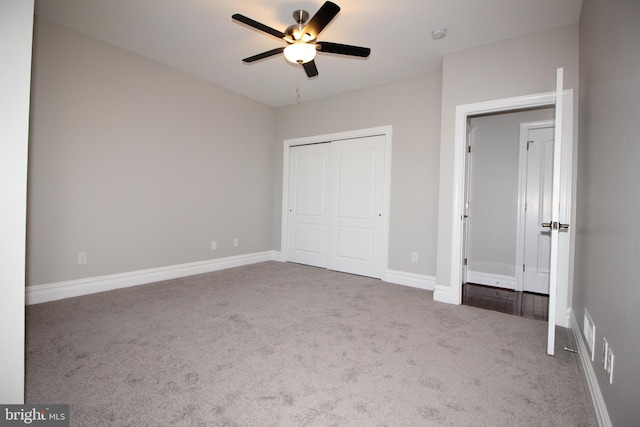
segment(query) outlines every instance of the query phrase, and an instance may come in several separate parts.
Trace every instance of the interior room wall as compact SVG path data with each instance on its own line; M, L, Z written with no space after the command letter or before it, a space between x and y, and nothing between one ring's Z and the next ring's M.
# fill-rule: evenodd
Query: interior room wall
M27 285L45 284L272 250L272 203L273 159L272 142L275 138L276 110L269 107L153 61L45 20L35 21L29 172L28 250ZM78 252L87 252L87 264L78 265ZM239 247L233 247L233 238L239 238ZM211 250L211 241L217 241L217 250Z
M573 96L577 97L578 79L578 24L573 24L523 36L447 55L443 59L443 78L441 115L441 130L438 221L437 263L436 284L444 289L451 288L451 248L453 200L455 193L453 187L454 158L453 154L456 106L478 102L555 91L556 68L564 66L564 87L576 89ZM574 131L574 146L577 133L577 122ZM574 106L574 116L578 107Z
M282 177L283 141L287 139L327 134L389 125L393 127L393 147L392 156L389 245L389 269L430 276L435 276L437 217L441 70L434 70L420 75L344 94L280 108L277 113L276 160L274 183L273 239L275 248L280 249L282 204ZM418 252L418 263L411 262L411 252Z
M584 0L580 23L580 134L576 252L573 310L581 329L586 308L596 327L596 356L592 365L613 426L636 426L640 417L640 324L640 287L637 282L636 269L640 255L640 194L636 186L639 180L640 144L638 121L640 114L640 25L640 3L632 0L619 0L608 2ZM607 339L614 353L613 383L609 384L600 356L603 336Z
M24 400L24 369L25 313L24 306L26 230L28 141L31 61L34 0L5 0L0 3L0 56L2 63L0 70L0 146L0 262L0 401L4 404L22 404Z
M472 147L469 186L468 260L468 271L508 276L515 280L516 270L515 262L516 254L519 178L520 128L521 123L554 119L554 110L550 108L479 116L471 118L471 143Z

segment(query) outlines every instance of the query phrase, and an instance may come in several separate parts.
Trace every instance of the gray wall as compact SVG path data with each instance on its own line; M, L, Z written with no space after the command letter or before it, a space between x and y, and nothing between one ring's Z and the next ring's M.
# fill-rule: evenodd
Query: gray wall
M121 49L44 20L35 20L29 172L28 285L34 285L180 264L272 249L272 221L273 141L275 137L276 111L272 108ZM76 254L81 251L88 252L88 264L78 266ZM211 240L217 240L218 250L211 251ZM237 236L241 245L234 249L231 244Z
M388 125L393 125L393 150L392 155L389 248L389 269L431 276L435 276L437 219L440 103L441 74L439 70L430 73L340 95L278 109L277 121L276 156L277 161L274 185L274 248L280 248L283 140ZM411 263L411 252L419 252L419 263Z
M584 308L588 309L596 326L596 350L601 350L603 335L607 339L615 355L613 384L609 384L598 356L593 365L613 426L637 426L640 419L640 293L636 271L640 257L640 194L638 190L640 155L640 141L638 127L640 113L640 3L634 0L599 1L584 0L580 25L580 134L578 192L578 232L576 242L575 281L573 309L582 329Z
M578 24L527 35L447 55L443 58L443 79L441 113L441 128L438 233L437 254L437 286L451 287L451 247L453 204L454 191L453 187L455 111L457 105L553 91L555 87L556 68L564 67L565 89L573 88L577 98L578 78ZM573 114L578 114L575 106Z
M487 115L471 118L472 135L471 139L472 147L469 192L470 212L468 230L468 269L472 271L516 277L515 261L517 234L517 221L520 123L554 119L554 110L549 108L526 111Z
M461 96L450 88L458 82L477 93L476 83L490 81L491 60L504 65L515 51L528 51L538 71L532 79L544 85L515 84L506 92L487 93L482 99L550 90L551 73L559 61L573 64L575 25L453 55L444 62L454 77L447 77L444 91L440 70L350 93L277 109L270 108L118 48L45 21L36 21L33 88L29 221L28 284L40 284L157 267L280 248L282 168L282 143L284 139L387 125L393 125L392 185L389 268L433 277L437 271L438 199L441 150L441 107L480 96ZM481 77L468 84L468 64L474 64ZM77 265L77 252L88 251L88 265ZM548 49L553 46L552 53L531 55L534 47ZM240 249L231 248L232 238L240 237ZM410 252L419 252L419 263L411 263ZM210 240L218 240L218 251L210 251ZM566 61L555 60L564 54L570 58ZM572 65L567 66L571 83Z

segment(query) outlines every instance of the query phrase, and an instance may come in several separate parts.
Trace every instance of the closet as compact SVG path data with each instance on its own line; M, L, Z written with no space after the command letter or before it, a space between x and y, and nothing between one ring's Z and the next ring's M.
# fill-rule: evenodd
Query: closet
M375 135L288 147L289 161L286 207L286 248L285 257L287 261L305 264L343 272L378 278L383 276L385 237L385 177L386 135Z

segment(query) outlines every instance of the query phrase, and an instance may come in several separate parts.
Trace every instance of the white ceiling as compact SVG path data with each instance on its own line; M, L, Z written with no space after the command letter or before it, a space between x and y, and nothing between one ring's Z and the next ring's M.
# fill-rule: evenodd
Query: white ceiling
M199 77L272 106L281 106L296 103L297 69L280 55L250 64L242 63L242 58L285 45L282 41L231 20L232 14L239 13L281 31L293 23L292 12L297 9L306 9L312 17L325 1L319 0L36 0L36 15L58 23ZM302 69L301 78L301 101L332 95L422 73L439 67L445 54L521 35L578 22L583 0L334 0L342 9L317 40L369 47L373 50L368 60L320 53L316 59L319 76L308 80ZM431 31L438 27L447 27L448 33L444 40L432 40Z

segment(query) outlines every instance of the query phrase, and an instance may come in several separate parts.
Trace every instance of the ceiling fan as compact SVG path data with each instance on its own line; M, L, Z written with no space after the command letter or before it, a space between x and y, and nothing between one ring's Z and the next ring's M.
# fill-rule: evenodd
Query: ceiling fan
M363 47L328 42L318 41L317 38L324 29L335 17L340 12L340 6L327 0L309 21L309 13L303 9L294 11L293 16L297 23L289 27L283 32L273 28L240 14L231 15L233 19L261 31L285 41L287 46L277 48L243 59L246 64L283 53L286 59L292 63L302 65L308 77L314 77L319 74L315 62L316 52L320 52L367 58L372 49Z

